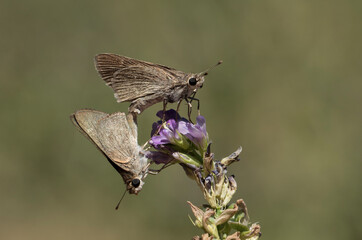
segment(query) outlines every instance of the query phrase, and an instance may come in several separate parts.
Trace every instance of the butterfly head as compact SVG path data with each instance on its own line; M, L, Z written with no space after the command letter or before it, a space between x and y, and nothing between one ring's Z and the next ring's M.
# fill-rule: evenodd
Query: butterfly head
M127 190L128 190L130 194L135 194L137 195L142 189L142 187L144 183L142 179L137 177L135 178L134 178L130 181L127 183Z
M202 88L205 78L204 80L204 76L206 75L192 74L187 78L187 83L189 91L189 93L193 93L197 91L200 88Z
M208 71L222 63L222 61L219 61L217 64L200 73L196 74L190 74L187 79L188 89L189 87L189 93L195 93L198 89L203 87L203 84L205 80L205 76L208 75Z

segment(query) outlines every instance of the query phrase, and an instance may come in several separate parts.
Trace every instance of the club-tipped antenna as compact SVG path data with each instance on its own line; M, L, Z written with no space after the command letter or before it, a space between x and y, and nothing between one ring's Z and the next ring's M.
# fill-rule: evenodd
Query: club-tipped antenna
M199 72L199 76L204 76L208 75L208 72L212 69L219 65L224 61L221 60L219 61L218 62L218 63L211 67L200 73Z
M115 210L118 210L119 206L125 195L127 191L127 190L126 188L123 194L116 207L115 206Z

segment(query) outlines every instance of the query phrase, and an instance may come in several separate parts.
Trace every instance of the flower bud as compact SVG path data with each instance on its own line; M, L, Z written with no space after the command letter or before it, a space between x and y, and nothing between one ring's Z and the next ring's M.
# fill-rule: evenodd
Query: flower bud
M203 159L203 170L205 175L209 175L214 168L215 168L213 159L214 155L212 152L210 155L206 155L206 153Z
M240 213L241 213L243 220L242 222L241 222L241 218L240 218L236 220L242 223L246 225L247 224L248 224L250 219L248 213L247 207L244 201L245 200L240 199L236 201L237 206L238 205Z
M223 190L221 198L223 200L222 205L225 206L229 203L237 189L236 182L233 177L233 176L228 177L230 178L225 178L225 182L223 186Z
M246 232L242 232L241 235L244 238L242 239L254 240L258 240L261 235L261 230L260 225L259 225L255 223L254 224L253 223L249 229L250 230Z
M220 162L226 166L230 165L232 163L241 160L239 159L238 158L242 150L242 149L241 145L238 149L227 157L223 158Z
M200 228L202 228L203 224L202 222L204 213L202 210L194 205L189 201L186 202L190 205L190 206L193 213L196 219L194 225L195 225Z
M215 192L215 186L214 179L210 175L204 179L204 197L207 201L211 207L216 208L217 208L218 204L217 205L217 200Z
M228 223L231 228L237 230L235 231L240 231L242 233L248 231L249 231L249 230L248 226L235 221L229 220Z
M234 206L232 209L227 209L223 210L221 214L216 218L216 222L215 223L216 225L220 225L224 223L225 223L238 212L238 207L235 203Z
M219 239L219 236L217 228L215 224L215 219L214 219L210 216L212 216L215 214L214 210L209 209L204 213L203 218L203 220L202 221L204 230L211 235Z
M225 240L241 240L240 237L240 232L236 232L233 234L228 236Z
M216 163L215 166L215 171L213 171L214 176L215 180L215 195L219 197L219 199L222 194L222 191L224 187L225 178L225 174L226 172L221 165Z
M192 165L190 166L195 168L195 169L200 167L200 162L193 158L189 155L179 152L174 152L172 155L175 159L182 163L183 163L187 165Z
M201 237L199 236L192 237L194 238L191 240L213 240L213 238L211 235L210 237L208 233L203 234Z

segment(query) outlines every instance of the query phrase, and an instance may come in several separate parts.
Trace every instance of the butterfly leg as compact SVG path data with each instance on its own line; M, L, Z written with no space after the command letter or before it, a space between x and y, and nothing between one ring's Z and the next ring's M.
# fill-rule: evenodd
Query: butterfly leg
M186 103L187 101L188 107L188 118L191 123L193 123L191 119L192 107L191 101L188 100L188 98L185 98Z
M146 141L142 147L142 150L143 148L146 152L149 148L149 146L146 150L146 147L149 142L152 138L152 136L150 139Z
M200 114L200 100L194 97L196 95L194 94L193 96L189 97L188 98L190 101L191 99L190 104L192 101L193 100L197 101L197 105L198 117Z
M164 169L176 163L175 161L170 161L162 166L160 169L149 169L150 165L155 162L152 159L151 161L147 163L147 164L142 170L142 179L143 179L148 175L146 174L156 175ZM141 153L145 155L147 150L141 150Z
M176 112L178 113L179 111L180 106L183 99L180 99L177 104ZM176 117L176 121L178 121L178 114Z
M183 99L180 99L177 104L176 112L178 113L179 111L180 106Z
M156 175L166 168L174 164L174 162L172 161L168 163L163 165L160 169L157 170L153 169L148 169L148 173L152 175Z
M163 123L158 127L158 128L156 132L146 141L142 147L142 150L143 148L146 152L150 147L149 145L146 149L147 143L148 145L153 136L157 135L160 131L162 129Z
M146 148L147 145L152 138L154 136L158 134L162 128L163 124L163 122L158 128L156 132L151 136L151 138L146 141L142 147L144 149L147 151L150 147L150 146Z
M162 123L166 122L165 121L165 115L167 103L167 101L165 98L163 101L163 110ZM156 134L159 132L158 130Z
M150 139L146 141L144 145L141 147L144 149L152 138L154 136L158 134L162 128L163 125L165 121L165 114L167 105L167 101L165 98L163 101L163 108L162 123L158 128L156 132L152 135ZM145 149L148 150L148 149L149 148Z

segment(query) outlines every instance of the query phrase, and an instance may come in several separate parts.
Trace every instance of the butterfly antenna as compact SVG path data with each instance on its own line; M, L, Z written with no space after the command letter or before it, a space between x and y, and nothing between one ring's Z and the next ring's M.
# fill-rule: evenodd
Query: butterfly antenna
M123 194L116 207L115 208L117 211L119 207L119 206L125 195L127 191L127 189L126 189Z
M200 76L204 76L208 75L208 72L212 69L219 65L224 61L221 60L219 61L218 62L218 63L211 67L200 73L199 74Z

